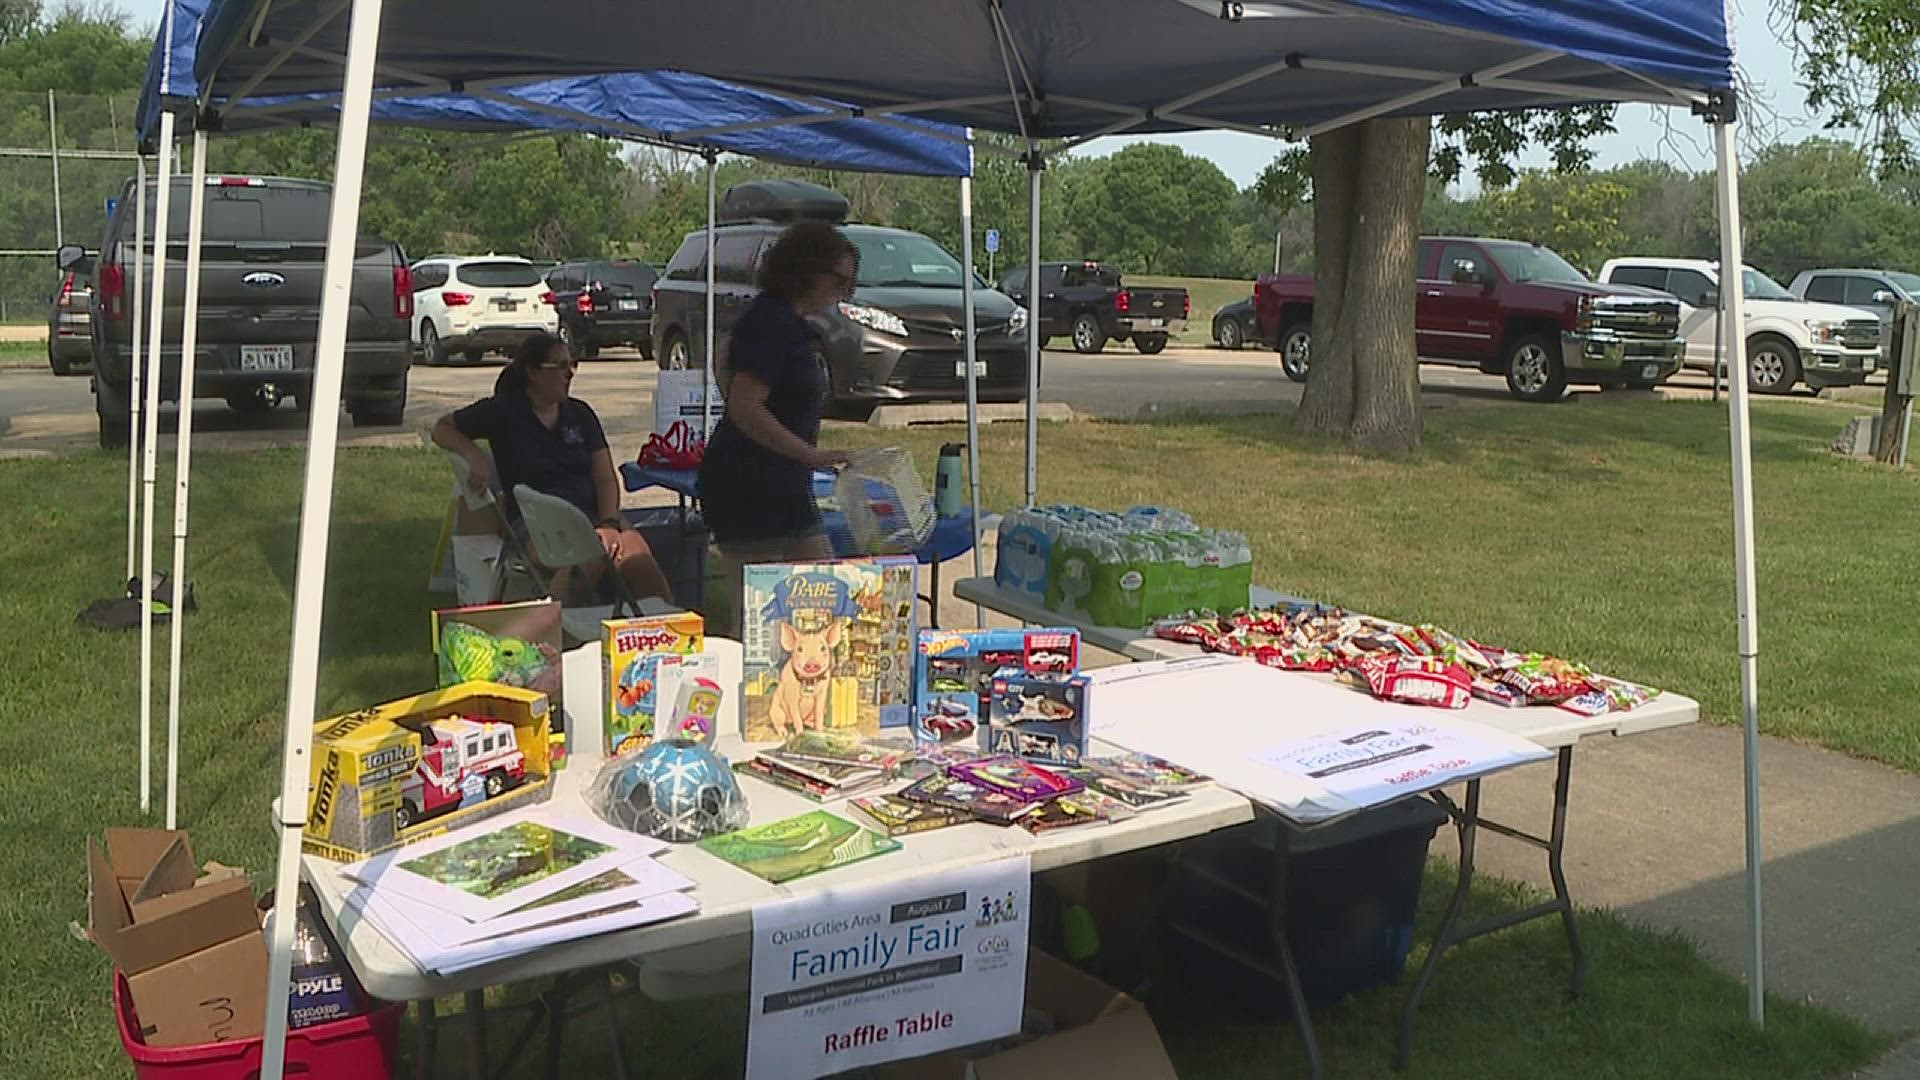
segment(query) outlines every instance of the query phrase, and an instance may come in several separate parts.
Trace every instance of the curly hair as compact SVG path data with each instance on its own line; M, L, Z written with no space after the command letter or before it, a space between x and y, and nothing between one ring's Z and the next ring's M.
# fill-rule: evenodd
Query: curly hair
M843 259L851 258L857 272L859 257L858 250L836 226L820 222L806 222L787 227L763 254L758 274L758 286L762 290L789 301L796 300L817 287L819 276L834 272Z

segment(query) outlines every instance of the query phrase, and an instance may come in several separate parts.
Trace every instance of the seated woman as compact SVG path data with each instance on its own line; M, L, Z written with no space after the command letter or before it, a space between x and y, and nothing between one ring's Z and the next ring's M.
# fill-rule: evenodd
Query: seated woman
M525 339L499 377L491 395L440 418L431 432L434 443L467 459L470 487L484 491L493 479L493 468L475 440L487 439L498 470L508 524L524 544L526 536L512 490L519 484L574 504L592 522L613 563L635 598L660 597L672 603L671 590L646 541L620 514L620 486L602 426L591 407L568 394L577 364L558 337L541 332ZM555 574L553 592L564 601L571 579L568 567ZM587 569L589 580L597 577L596 569ZM528 551L538 561L540 552Z

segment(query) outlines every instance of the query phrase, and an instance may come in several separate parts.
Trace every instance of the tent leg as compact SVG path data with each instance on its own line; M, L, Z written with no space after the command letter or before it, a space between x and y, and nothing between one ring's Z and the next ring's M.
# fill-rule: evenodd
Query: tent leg
M137 536L139 516L139 471L145 378L143 367L143 317L145 302L143 295L146 233L146 158L137 154L134 191L135 207L134 267L131 301L131 376L128 443L127 534L124 579L132 580L137 567Z
M1030 143L1028 147L1029 230L1028 293L1029 318L1026 411L1025 485L1025 506L1037 505L1037 431L1041 357L1040 218L1040 191L1042 160L1038 146Z
M273 913L268 928L270 959L261 1080L283 1080L291 969L317 685L344 358L382 5L382 0L352 0L334 174L334 188L322 282L323 290L316 348L297 558L285 724L286 732L278 811L280 828Z
M984 557L979 545L981 505L977 360L977 336L974 291L973 203L971 176L962 176L960 180L963 316L965 376L964 380L966 396L970 526L972 541L973 574L977 578L984 576ZM984 625L984 612L980 605L975 604L975 625ZM932 600L937 625L938 589Z
M174 600L170 629L166 803L166 829L177 829L177 794L184 610L181 606L185 593L193 411L190 407L196 372L197 327L204 218L206 159L206 134L196 126L193 142L192 178L189 190L187 251L184 290L180 374L181 397L187 406L180 409L176 442L172 585Z
M145 386L144 431L140 446L143 474L143 509L140 584L141 595L140 730L140 803L143 814L151 810L151 734L153 686L153 615L152 611L155 497L157 467L158 417L163 367L161 347L164 323L164 287L173 178L175 118L171 112L162 112L160 119L161 168L158 176L153 241L151 294L148 306L146 361L149 367ZM180 395L180 411L190 410L192 402L190 392Z
M717 356L715 310L716 277L715 256L717 217L717 195L716 190L717 154L710 151L705 154L705 171L707 216L705 261L706 265L703 360L699 366L702 380L702 438L712 431L713 423L711 395L712 384L717 375Z
M1744 304L1742 275L1722 274L1722 339L1729 401L1734 522L1738 650L1741 678L1750 962L1748 983L1750 1021L1764 1028L1764 952L1761 879L1761 810L1759 798L1758 659L1757 601L1750 421L1743 326ZM1720 117L1714 123L1721 244L1720 266L1737 268L1743 266L1737 151L1731 117Z

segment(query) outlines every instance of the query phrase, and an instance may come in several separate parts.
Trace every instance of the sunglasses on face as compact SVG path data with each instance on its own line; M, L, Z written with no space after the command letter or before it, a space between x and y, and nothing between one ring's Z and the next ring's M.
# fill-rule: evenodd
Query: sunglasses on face
M536 366L535 370L546 371L577 370L580 362L576 359L570 359L555 363L544 363Z

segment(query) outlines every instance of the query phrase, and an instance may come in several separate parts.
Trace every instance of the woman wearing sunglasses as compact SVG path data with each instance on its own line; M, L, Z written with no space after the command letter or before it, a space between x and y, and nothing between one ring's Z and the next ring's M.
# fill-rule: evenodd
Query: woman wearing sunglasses
M470 487L485 491L492 482L495 464L508 522L524 545L526 537L511 492L520 485L560 498L579 508L594 525L607 552L635 599L656 596L672 602L671 590L643 537L620 514L620 486L602 425L590 406L569 394L577 363L556 336L540 332L524 340L496 382L492 395L442 417L431 430L434 443L467 459ZM556 573L552 591L564 600L572 583L568 568ZM483 438L490 444L492 462L476 443Z
M784 230L762 256L758 277L759 291L732 328L720 369L726 409L710 440L699 475L704 516L717 551L706 602L710 633L732 633L741 586L740 566L751 563L807 561L832 557L811 492L811 472L844 464L846 455L822 451L817 444L829 378L806 321L850 296L858 267L858 250L837 228L825 223L801 223Z

